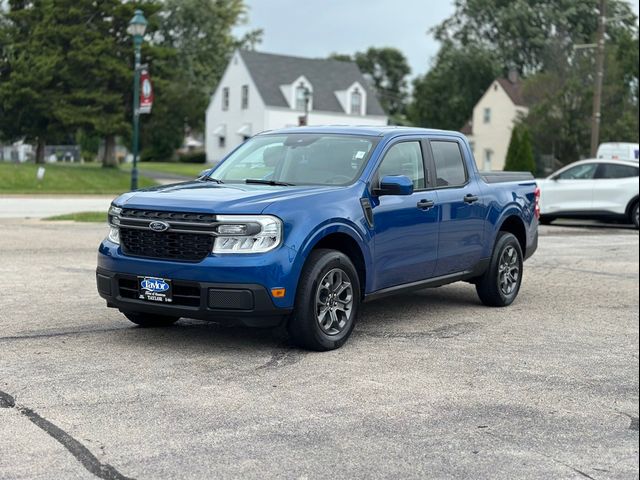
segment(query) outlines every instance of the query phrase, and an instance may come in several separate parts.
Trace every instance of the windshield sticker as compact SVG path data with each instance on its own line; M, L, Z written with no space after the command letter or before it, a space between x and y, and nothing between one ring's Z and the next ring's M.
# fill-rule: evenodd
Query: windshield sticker
M363 159L365 157L366 153L366 151L358 151L355 156L355 159Z

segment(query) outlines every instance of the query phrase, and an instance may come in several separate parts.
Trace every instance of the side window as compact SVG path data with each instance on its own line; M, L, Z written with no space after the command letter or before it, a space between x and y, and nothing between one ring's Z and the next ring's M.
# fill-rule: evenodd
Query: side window
M596 170L597 170L598 164L594 163L590 163L588 164L583 164L570 168L559 174L554 177L555 179L562 180L589 180L594 178Z
M458 143L451 141L432 141L430 142L436 169L437 187L461 186L465 184L467 180L467 176L463 158Z
M638 177L639 175L639 169L638 167L623 165L603 163L599 167L596 178L601 179L616 179Z
M414 185L414 189L422 189L426 187L424 172L424 167L421 147L419 141L411 141L396 144L391 147L386 154L378 170L378 178L380 179L385 176L390 175L402 175L406 176L412 180Z

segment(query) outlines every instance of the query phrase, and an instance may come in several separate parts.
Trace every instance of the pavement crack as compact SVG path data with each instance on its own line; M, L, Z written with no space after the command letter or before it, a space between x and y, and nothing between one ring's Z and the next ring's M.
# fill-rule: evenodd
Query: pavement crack
M530 451L534 453L550 460L558 464L570 469L579 475L592 480L596 480L596 479L583 471L564 462L542 452L534 449L529 448ZM500 440L504 442L511 443L521 448L523 448L516 441L510 440L494 433L490 431L483 430L483 434L487 435Z
M119 472L112 466L108 464L100 462L85 446L62 429L41 416L33 410L25 406L17 405L14 398L6 392L0 391L0 408L13 408L39 428L61 444L85 469L97 477L106 480L135 480L130 477L126 477Z
M124 330L131 329L127 326L122 327L106 328L91 329L69 330L38 333L38 332L22 335L0 337L0 342L44 338L52 338L62 336L70 336L88 334L103 333Z
M456 337L470 333L480 328L481 324L474 322L462 322L457 324L446 325L427 331L410 332L390 331L365 331L359 330L357 332L370 337L379 338L400 338L405 339L428 338L447 339Z

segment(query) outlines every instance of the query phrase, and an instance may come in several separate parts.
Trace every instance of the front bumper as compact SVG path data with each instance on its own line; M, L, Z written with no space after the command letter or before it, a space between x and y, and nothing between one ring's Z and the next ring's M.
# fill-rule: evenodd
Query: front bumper
M96 274L98 294L107 301L107 306L124 311L137 312L240 324L247 326L274 326L280 324L292 310L291 308L279 308L275 306L266 288L257 284L238 284L201 282L173 280L174 291L172 304L161 304L138 299L138 276L114 272L98 268Z
M235 320L242 324L253 326L264 326L277 323L292 311L299 272L295 262L295 251L285 246L264 254L246 255L211 255L199 262L193 263L141 258L124 255L118 245L106 240L100 245L98 255L97 280L99 293L107 302L108 306L122 310L218 321ZM170 305L137 300L137 281L138 275L171 279L176 288L174 303ZM285 297L273 298L269 292L274 288L286 290Z

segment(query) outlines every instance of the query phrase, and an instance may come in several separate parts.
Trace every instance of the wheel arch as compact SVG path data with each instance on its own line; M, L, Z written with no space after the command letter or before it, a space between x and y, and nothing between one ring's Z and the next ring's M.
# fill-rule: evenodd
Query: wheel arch
M637 204L639 200L639 196L637 195L631 199L628 203L625 210L625 216L630 217L632 209L633 208L635 204Z
M344 254L353 262L359 277L361 294L364 295L371 280L369 277L371 270L366 267L371 264L372 258L371 253L364 238L354 229L348 225L340 224L334 224L326 226L312 235L308 239L302 251L301 258L304 264L300 266L301 270L313 250L324 248L336 250Z
M526 252L527 242L527 231L523 220L517 214L509 214L501 222L496 232L496 236L501 231L510 233L515 236L519 243L523 253Z

